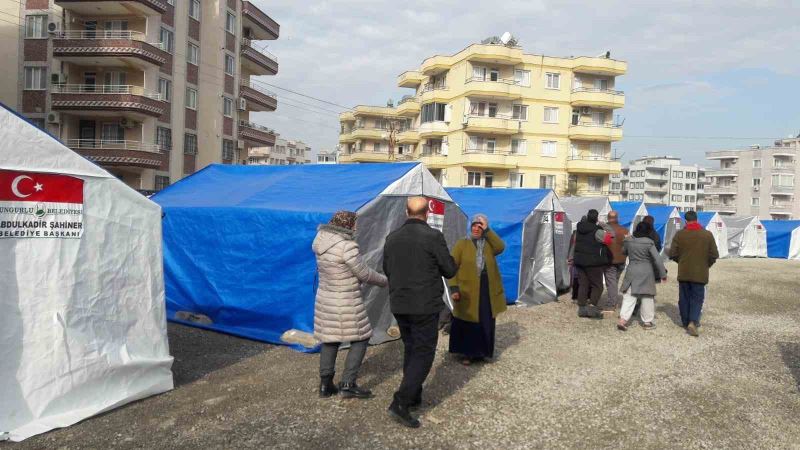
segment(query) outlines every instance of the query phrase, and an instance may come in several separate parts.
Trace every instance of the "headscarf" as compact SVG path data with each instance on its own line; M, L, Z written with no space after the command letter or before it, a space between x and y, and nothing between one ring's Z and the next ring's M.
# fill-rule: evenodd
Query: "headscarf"
M476 264L479 275L483 272L485 266L484 255L485 238L482 237L474 240L476 247ZM470 224L473 224L477 222L483 222L487 224L487 228L489 222L488 218L485 214L477 213L472 218ZM470 238L472 238L471 231L471 225L470 228Z
M345 211L337 211L334 215L329 222L330 225L349 230L353 230L355 226L357 216L355 212Z

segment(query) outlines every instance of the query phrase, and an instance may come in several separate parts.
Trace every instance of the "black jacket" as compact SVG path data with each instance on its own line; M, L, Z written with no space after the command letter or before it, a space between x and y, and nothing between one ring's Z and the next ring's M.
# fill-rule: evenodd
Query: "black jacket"
M610 252L603 243L598 242L595 235L599 231L603 231L603 228L596 224L585 221L580 221L577 226L577 231L575 240L574 257L574 265L580 267L593 267L606 266L610 264L609 256Z
M391 312L395 314L431 314L440 312L443 307L444 284L441 277L450 278L455 276L458 268L448 249L447 244L442 233L430 227L426 222L416 219L408 219L404 225L390 234L386 239L383 256L383 270L389 281Z

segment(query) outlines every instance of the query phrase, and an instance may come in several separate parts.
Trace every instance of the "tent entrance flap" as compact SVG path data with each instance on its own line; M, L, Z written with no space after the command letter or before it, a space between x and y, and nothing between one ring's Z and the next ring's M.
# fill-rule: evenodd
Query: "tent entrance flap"
M536 305L555 301L558 294L555 269L555 258L553 242L553 222L554 216L552 211L542 211L538 210L530 214L524 223L523 232L520 274L519 278L520 282L518 302L528 305Z

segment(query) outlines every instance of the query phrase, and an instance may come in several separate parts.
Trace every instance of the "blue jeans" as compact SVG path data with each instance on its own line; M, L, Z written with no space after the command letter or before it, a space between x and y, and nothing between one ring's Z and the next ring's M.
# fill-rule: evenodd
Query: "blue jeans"
M684 327L688 326L689 322L693 322L699 326L705 294L705 284L689 282L679 282L679 308L682 324Z

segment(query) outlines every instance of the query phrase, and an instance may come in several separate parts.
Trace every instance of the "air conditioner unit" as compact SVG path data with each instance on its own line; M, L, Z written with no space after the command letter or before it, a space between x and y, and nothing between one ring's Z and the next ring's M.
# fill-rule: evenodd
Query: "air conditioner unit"
M120 121L120 125L124 128L132 128L135 126L135 122L131 119L123 117Z
M47 29L50 34L55 33L59 31L61 26L60 23L54 22L49 22L47 26Z
M240 98L239 101L239 110L242 111L246 110L247 106L247 104L246 99L242 98Z
M49 112L47 119L48 123L59 124L60 122L60 114L55 112L51 112L50 114Z
M590 114L591 111L589 107L581 107L580 112L581 110L581 114L586 115Z
M52 73L51 76L51 84L55 85L64 84L66 83L66 78L67 80L66 74L60 73Z
M760 187L758 186L753 186L753 191L759 191L760 189Z
M239 149L243 149L245 148L245 144L243 140L238 140L237 143L237 148Z

